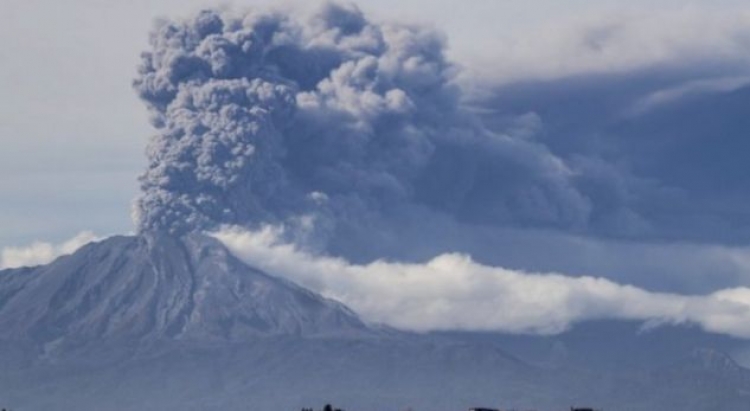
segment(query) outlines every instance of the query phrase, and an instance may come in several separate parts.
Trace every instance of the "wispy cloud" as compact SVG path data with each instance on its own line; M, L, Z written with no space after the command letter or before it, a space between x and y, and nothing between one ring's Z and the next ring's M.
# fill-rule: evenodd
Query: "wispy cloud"
M750 288L733 288L701 296L689 296L670 293L658 293L596 277L573 277L556 273L532 273L477 264L469 256L455 253L440 255L423 264L413 264L379 261L364 265L351 264L344 259L315 255L281 240L284 229L267 227L258 231L246 231L235 227L212 234L229 247L232 252L248 263L273 274L282 276L349 305L369 321L387 324L398 328L419 331L461 329L468 330L492 330L520 333L552 334L561 332L577 322L598 319L616 319L639 320L652 324L667 323L687 323L696 324L708 331L750 338Z
M678 101L686 97L702 94L719 93L731 92L746 86L750 83L750 76L731 76L725 77L692 80L676 86L655 91L635 102L629 113L636 115L652 109Z
M54 244L47 242L35 242L28 246L16 247L6 247L0 251L0 269L15 268L27 266L34 266L48 263L61 256L71 254L84 245L102 238L88 231L84 231L72 238L60 244Z

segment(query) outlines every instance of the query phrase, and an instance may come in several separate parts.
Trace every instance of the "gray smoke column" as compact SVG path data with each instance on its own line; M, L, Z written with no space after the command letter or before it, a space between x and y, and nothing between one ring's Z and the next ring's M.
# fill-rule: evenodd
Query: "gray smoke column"
M151 36L151 50L145 53L134 86L149 108L157 133L148 147L148 168L141 178L142 193L135 205L140 230L169 230L176 233L228 224L247 226L285 222L312 215L320 225L334 227L384 220L406 207L421 207L462 220L512 224L521 223L571 227L584 224L590 210L589 201L573 187L567 166L531 139L489 132L461 106L462 92L453 82L457 69L444 57L445 42L441 34L421 27L371 23L353 6L327 5L313 17L301 19L275 12L253 12L243 15L205 11L188 21L160 23Z

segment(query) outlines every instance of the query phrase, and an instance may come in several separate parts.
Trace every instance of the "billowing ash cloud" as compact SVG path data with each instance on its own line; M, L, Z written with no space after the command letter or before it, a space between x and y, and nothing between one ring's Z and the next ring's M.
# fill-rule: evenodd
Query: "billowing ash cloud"
M315 222L317 229L335 232L355 231L412 208L422 208L476 222L518 225L535 225L574 228L585 225L591 207L587 199L570 183L574 172L526 133L491 132L461 106L462 92L453 82L456 69L444 56L445 42L440 34L421 27L371 23L354 7L329 5L312 18L298 19L279 13L251 13L240 16L207 11L186 22L162 22L151 35L151 50L145 54L134 86L149 107L157 133L148 148L149 167L141 179L143 193L137 201L136 214L140 230L164 229L176 232L214 227L221 222L253 227L262 222Z
M150 51L144 54L135 88L148 106L157 132L147 150L149 161L135 209L140 230L200 231L228 224L255 229L265 224L284 225L286 238L304 244L359 265L382 258L421 262L445 252L464 252L483 264L538 271L589 272L646 289L702 294L748 282L747 263L724 257L723 245L742 246L750 239L749 191L746 186L747 106L750 90L748 67L727 61L743 47L734 35L721 35L728 48L717 57L710 53L712 42L698 44L694 54L687 39L670 50L671 34L660 41L656 60L621 61L622 50L640 51L648 39L636 35L639 25L597 40L606 52L599 63L574 65L571 72L527 74L530 78L515 83L506 78L499 87L474 79L485 86L480 93L457 86L458 69L445 57L446 43L440 33L422 27L373 23L352 6L328 5L310 18L271 12L234 13L206 11L187 21L161 22L152 34ZM732 24L730 34L745 26ZM571 61L581 54L573 47ZM680 242L670 249L662 242ZM718 251L700 243L716 244ZM543 57L528 64L543 64Z

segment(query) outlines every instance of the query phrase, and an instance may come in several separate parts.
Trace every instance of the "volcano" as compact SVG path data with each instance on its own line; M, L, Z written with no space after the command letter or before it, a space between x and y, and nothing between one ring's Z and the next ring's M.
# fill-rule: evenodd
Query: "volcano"
M113 237L101 242L87 245L73 255L61 258L49 265L15 272L2 278L0 336L9 340L26 340L41 346L74 348L76 344L89 341L112 342L121 340L144 341L165 339L234 341L257 336L287 335L310 336L360 334L369 332L368 328L347 308L288 282L253 269L237 260L212 237L195 234L177 238L156 232L134 237Z
M630 359L639 344L647 352L659 344L637 336L637 330L604 330L614 335L596 342L572 331L568 337L515 337L499 334L412 334L366 323L347 307L289 282L254 269L234 257L216 238L194 233L179 237L159 232L147 232L137 236L118 236L88 245L48 265L0 271L0 406L21 410L242 410L259 408L292 410L332 402L353 410L377 410L390 407L453 410L481 404L555 410L571 404L594 404L612 409L644 410L745 410L750 401L750 373L720 351L683 344L670 355L647 356L636 366L594 366L620 354L627 345ZM659 339L684 338L684 330L663 331ZM687 339L709 344L714 340L688 335ZM621 341L609 349L606 342Z

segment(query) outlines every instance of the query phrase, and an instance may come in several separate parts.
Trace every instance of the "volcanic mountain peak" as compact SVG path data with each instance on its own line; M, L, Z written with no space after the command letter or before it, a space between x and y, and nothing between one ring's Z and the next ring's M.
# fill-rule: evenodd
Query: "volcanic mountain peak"
M223 245L213 238L197 233L177 238L160 232L149 232L138 236L118 236L85 246L73 255L63 257L46 266L3 272L0 276L0 339L13 340L30 339L39 343L129 339L200 339L237 341L252 337L286 335L317 336L334 335L338 336L367 334L373 332L346 307L282 279L273 277L248 266L233 257Z

